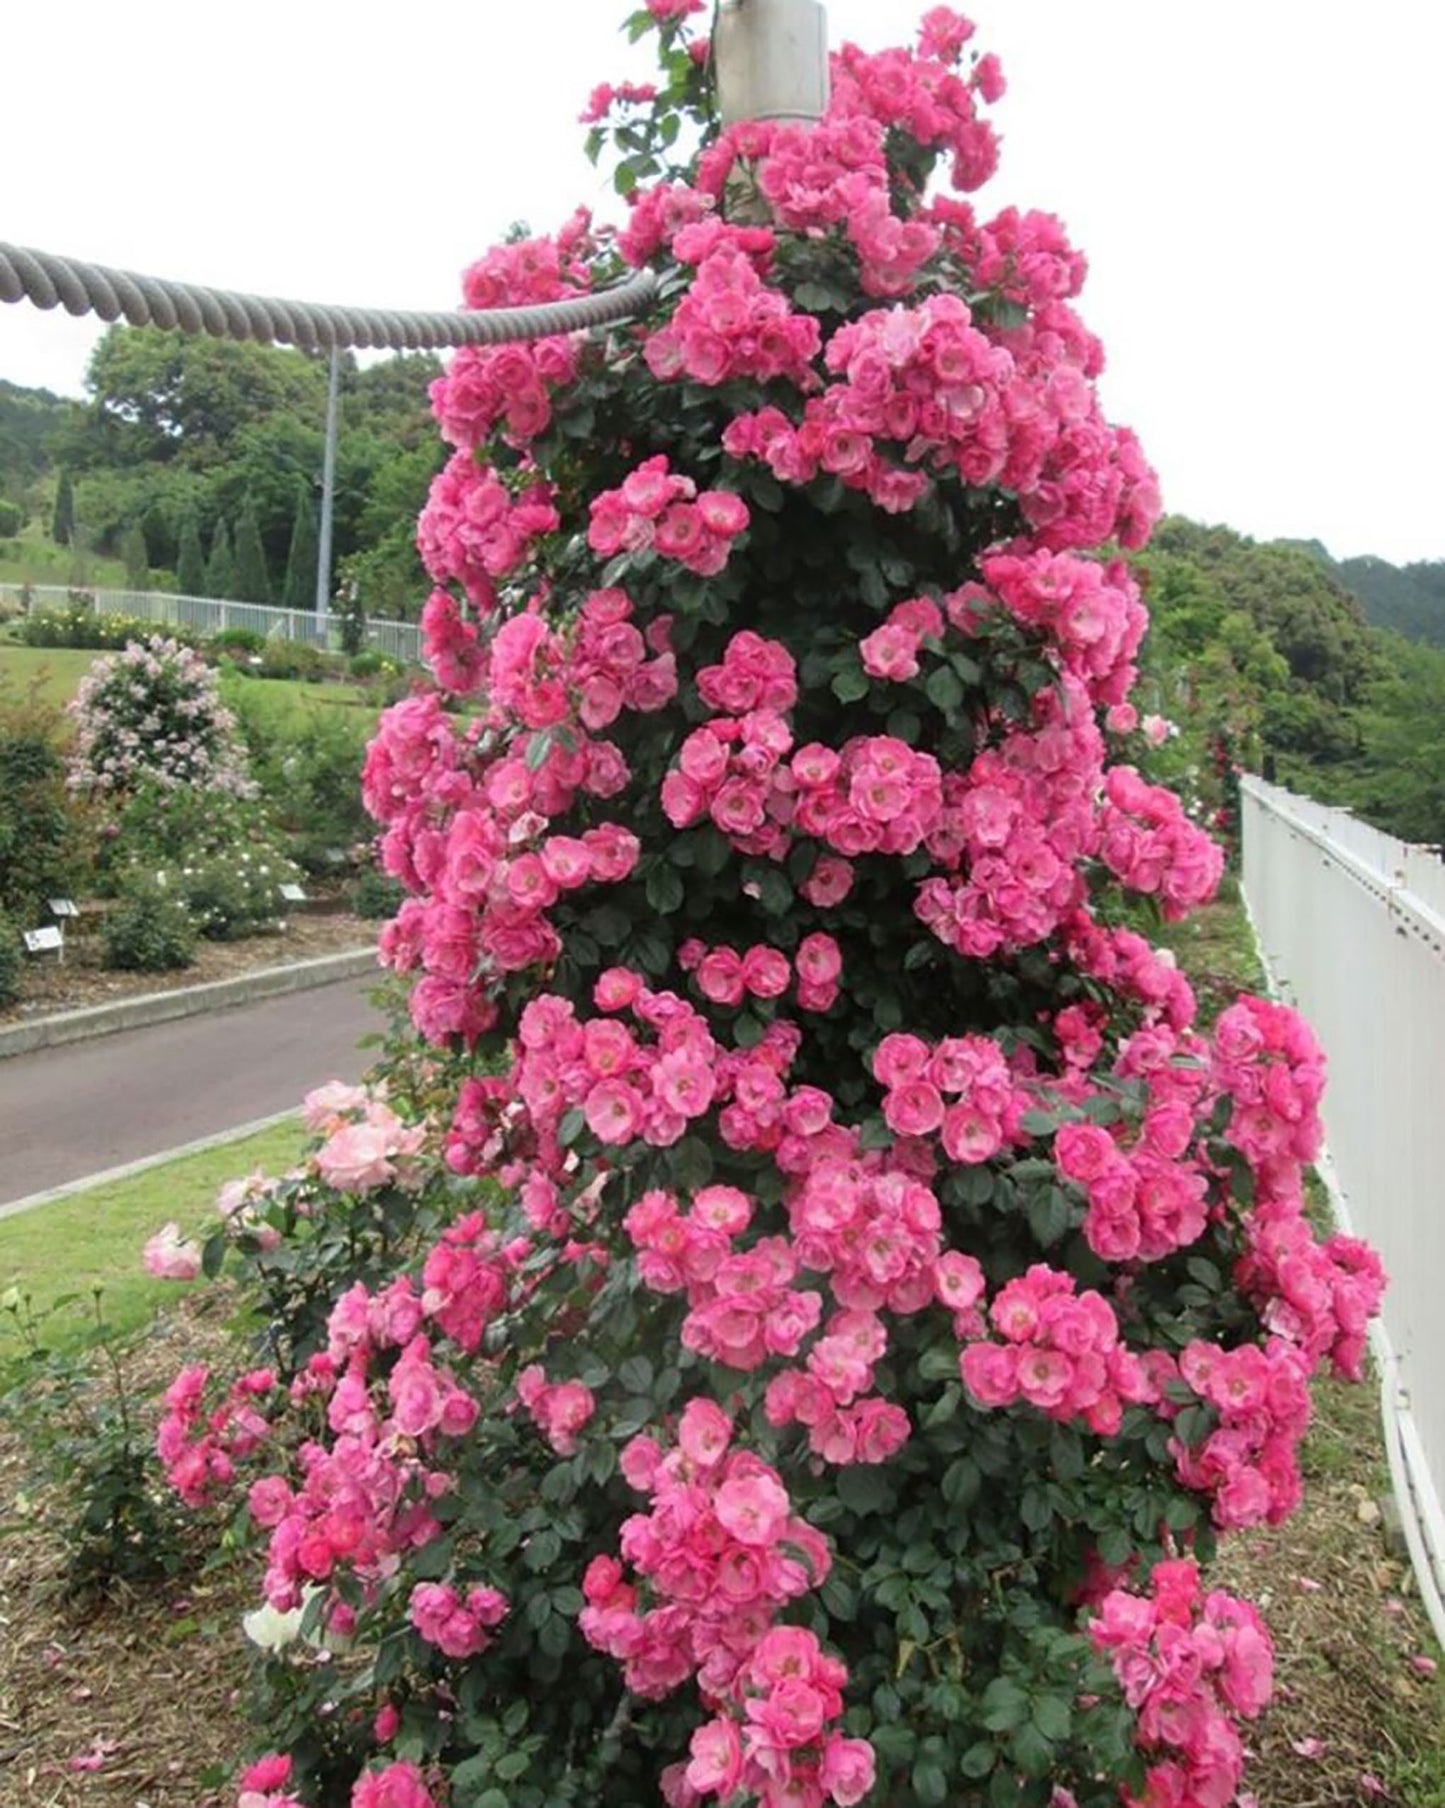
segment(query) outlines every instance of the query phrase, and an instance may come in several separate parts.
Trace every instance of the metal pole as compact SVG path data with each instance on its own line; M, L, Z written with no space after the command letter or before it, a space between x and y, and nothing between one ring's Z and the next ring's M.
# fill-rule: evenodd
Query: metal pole
M813 123L821 117L827 105L829 84L826 13L819 0L721 0L717 14L714 42L720 117L725 125L741 120L773 120L782 123Z
M324 641L324 617L329 607L336 448L338 423L340 347L333 344L330 354L325 445L322 484L322 497L318 545L315 605L318 631Z

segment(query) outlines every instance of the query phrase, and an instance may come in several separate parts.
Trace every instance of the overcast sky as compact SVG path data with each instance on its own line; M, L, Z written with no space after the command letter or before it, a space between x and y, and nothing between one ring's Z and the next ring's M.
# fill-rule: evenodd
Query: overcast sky
M1445 350L1441 344L1445 114L1435 91L1445 54L1445 10L1431 0L1380 0L1366 9L1336 0L975 0L980 46L1000 52L1011 88L993 114L1005 137L1000 175L975 200L987 212L1012 202L1059 213L1091 264L1081 310L1110 352L1103 397L1111 417L1138 429L1172 509L1254 534L1320 538L1337 556L1374 552L1397 561L1445 556ZM455 304L459 270L517 218L550 228L581 201L616 210L581 151L575 117L594 82L642 72L617 31L627 0L414 0L373 13L329 0L248 0L243 8L198 10L192 0L69 0L65 6L15 6L6 19L5 152L0 168L0 238L156 274L309 299L430 309ZM0 377L78 395L96 326L0 303ZM831 36L878 47L911 34L924 0L831 0Z

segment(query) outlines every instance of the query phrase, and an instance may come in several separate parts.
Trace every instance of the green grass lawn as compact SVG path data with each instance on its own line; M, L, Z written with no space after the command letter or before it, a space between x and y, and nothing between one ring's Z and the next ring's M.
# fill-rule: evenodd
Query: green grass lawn
M81 1295L48 1328L47 1343L53 1348L85 1342L92 1321L93 1290L101 1289L106 1319L117 1328L128 1331L145 1323L158 1303L176 1297L187 1284L154 1280L140 1266L143 1244L170 1219L187 1232L208 1233L215 1225L214 1200L221 1185L258 1167L270 1174L282 1173L296 1161L305 1135L298 1121L292 1121L0 1221L0 1295L13 1287L30 1296L35 1312L44 1313L62 1296ZM0 1388L8 1359L19 1353L12 1318L0 1312Z
M59 706L68 701L75 693L81 679L98 656L95 652L65 648L35 648L0 640L0 683L24 696L34 683L40 700Z
M370 734L380 710L374 699L356 685L314 684L288 679L254 679L223 670L220 685L222 698L231 709L259 721L273 734L285 738L298 732L309 720L337 718ZM23 695L34 683L42 700L59 706L68 701L93 662L105 655L95 650L31 647L0 639L0 683L7 683Z
M46 523L38 518L26 525L18 536L0 540L0 583L68 587L72 584L105 588L128 588L127 575L123 561L91 553L77 554L69 548L56 544L50 537Z

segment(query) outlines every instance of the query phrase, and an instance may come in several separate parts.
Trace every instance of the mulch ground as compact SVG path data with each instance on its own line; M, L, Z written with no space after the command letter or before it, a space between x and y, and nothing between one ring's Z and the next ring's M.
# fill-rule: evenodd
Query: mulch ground
M259 1602L258 1578L242 1568L203 1572L209 1542L198 1526L193 1563L174 1579L134 1586L117 1585L107 1596L75 1600L65 1592L64 1550L53 1529L53 1513L61 1504L38 1483L32 1459L15 1427L0 1417L0 1493L5 1522L0 1528L0 1803L6 1808L216 1808L235 1799L206 1790L197 1780L212 1764L230 1765L249 1733L240 1711L248 1661L239 1617ZM162 1318L125 1359L130 1383L153 1401L186 1362L211 1359L223 1370L233 1358L234 1337L223 1328L224 1302L213 1294Z
M0 1418L0 1500L14 1503L0 1532L0 1803L6 1808L220 1808L235 1797L208 1791L197 1780L211 1764L229 1764L250 1735L241 1707L247 1663L239 1616L259 1602L258 1578L249 1566L203 1573L206 1542L198 1537L195 1567L179 1582L116 1591L105 1599L76 1604L61 1588L63 1554L40 1509L24 1507L36 1495L31 1462L15 1430ZM1445 1693L1431 1670L1429 1631L1406 1563L1389 1548L1379 1510L1384 1484L1373 1389L1324 1385L1306 1454L1307 1503L1284 1528L1240 1535L1228 1543L1211 1580L1259 1602L1269 1619L1277 1648L1277 1702L1250 1735L1253 1758L1240 1808L1441 1808L1445 1803ZM131 1360L135 1385L154 1396L187 1361L210 1360L222 1371L234 1360L224 1302L202 1293L162 1320Z
M288 916L282 930L229 942L197 941L195 962L186 969L160 973L133 973L105 970L98 915L88 909L67 936L63 965L51 954L27 957L20 1000L0 1009L0 1026L133 997L237 977L250 971L374 944L380 924L353 915L322 895Z

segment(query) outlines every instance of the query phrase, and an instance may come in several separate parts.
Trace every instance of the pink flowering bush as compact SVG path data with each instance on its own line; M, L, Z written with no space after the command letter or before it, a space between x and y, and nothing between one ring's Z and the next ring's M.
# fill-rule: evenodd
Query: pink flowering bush
M418 540L436 585L423 619L435 686L384 715L363 778L386 869L409 894L382 937L418 1034L455 1078L444 1121L417 1143L344 1091L313 1108L326 1147L271 1204L238 1193L277 1318L296 1311L277 1366L225 1383L183 1377L163 1434L176 1483L194 1502L244 1498L272 1610L301 1615L308 1655L271 1658L261 1693L278 1789L304 1803L478 1808L930 1806L1220 1808L1239 1787L1245 1723L1269 1697L1270 1643L1254 1612L1198 1582L1221 1532L1284 1518L1295 1504L1313 1372L1357 1373L1383 1279L1371 1251L1310 1227L1301 1180L1318 1147L1322 1060L1308 1029L1284 1007L1244 998L1206 1028L1187 979L1124 915L1180 916L1213 894L1221 855L1168 792L1109 759L1147 617L1119 549L1143 545L1159 501L1134 436L1104 419L1094 385L1103 353L1074 308L1085 267L1054 218L965 200L994 170L1000 70L945 7L927 13L916 50L836 53L830 107L817 126L707 123L697 0L653 0L632 26L659 34L659 84L593 96L594 151L615 134L631 218L619 234L576 217L555 237L494 249L464 279L470 306L551 300L648 264L663 296L651 317L598 335L460 354L432 398L455 455L435 481ZM426 1208L384 1247L373 1233L412 1184Z
M193 649L158 636L130 643L120 652L95 660L68 708L76 724L68 782L75 792L119 800L147 785L161 792L212 792L234 798L255 797L235 719L220 701L216 674Z

